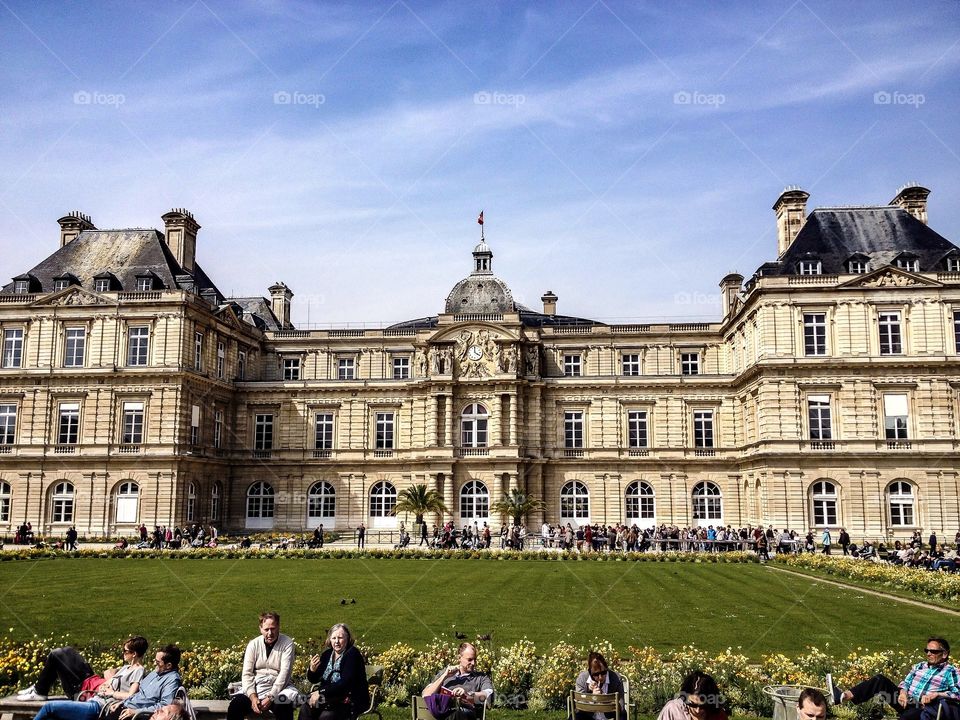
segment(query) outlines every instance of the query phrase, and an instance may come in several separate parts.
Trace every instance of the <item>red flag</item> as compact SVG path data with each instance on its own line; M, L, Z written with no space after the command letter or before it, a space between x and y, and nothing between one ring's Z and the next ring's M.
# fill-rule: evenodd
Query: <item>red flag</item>
M478 224L482 226L484 223L484 214L482 210L479 215L477 220Z

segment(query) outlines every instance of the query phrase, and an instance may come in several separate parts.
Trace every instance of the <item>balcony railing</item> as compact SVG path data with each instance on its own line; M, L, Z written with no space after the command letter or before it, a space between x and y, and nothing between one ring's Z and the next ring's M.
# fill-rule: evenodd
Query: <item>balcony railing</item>
M810 449L820 451L831 451L835 450L835 441L810 441Z
M14 446L7 444L0 444L0 454L8 454L12 452L12 447Z
M123 454L139 454L141 451L141 445L137 444L123 444L118 447L118 453Z
M76 454L77 445L55 445L54 448L54 454Z
M563 452L565 458L584 458L584 449L579 449L565 448Z
M462 447L458 449L458 455L461 457L480 457L489 455L489 449L481 447Z
M393 449L382 449L380 450L374 450L374 458L388 458L393 457Z
M332 449L314 449L312 454L313 458L318 459L330 459L332 455Z
M630 448L627 454L631 457L645 457L649 456L649 449L643 448Z
M714 457L716 454L716 450L712 448L695 448L695 457Z
M272 459L272 449L256 449L252 451L252 457L255 459Z
M910 441L902 440L889 440L885 443L888 450L893 450L897 451L902 450L912 450L912 444Z

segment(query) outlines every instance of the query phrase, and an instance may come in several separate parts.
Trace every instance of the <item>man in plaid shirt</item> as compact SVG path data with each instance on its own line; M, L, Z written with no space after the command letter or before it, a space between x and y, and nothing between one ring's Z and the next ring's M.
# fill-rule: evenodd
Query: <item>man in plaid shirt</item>
M960 675L956 666L949 662L949 643L945 638L931 637L927 640L925 650L926 660L915 665L901 683L896 685L884 675L877 675L845 691L833 685L828 675L828 692L836 704L848 701L859 704L878 696L897 710L900 720L920 720L921 716L936 718L939 705L943 704L944 716L956 716L957 704L960 700Z

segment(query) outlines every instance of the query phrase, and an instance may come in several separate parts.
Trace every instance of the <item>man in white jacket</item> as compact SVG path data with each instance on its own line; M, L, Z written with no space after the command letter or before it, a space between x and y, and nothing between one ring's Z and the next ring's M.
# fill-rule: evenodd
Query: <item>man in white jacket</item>
M260 635L249 642L244 655L241 692L231 699L227 712L227 720L241 720L251 713L262 716L270 709L277 720L292 720L294 706L299 694L291 684L291 675L295 657L294 643L290 638L280 633L280 616L273 612L265 612L260 615Z

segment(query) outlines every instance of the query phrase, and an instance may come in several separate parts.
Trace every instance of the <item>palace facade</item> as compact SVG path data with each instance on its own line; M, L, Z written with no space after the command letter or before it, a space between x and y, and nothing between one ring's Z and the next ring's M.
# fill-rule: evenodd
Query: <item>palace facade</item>
M886 206L806 209L808 193L789 188L774 203L778 235L777 260L763 264L749 279L733 273L721 279L722 317L715 322L614 325L557 313L558 296L547 290L538 311L519 305L492 267L493 251L483 240L473 249L472 272L455 284L439 314L374 330L299 330L290 323L291 290L281 282L269 287L269 297L226 298L196 262L200 224L183 208L163 214L164 229L97 230L89 217L77 211L60 218L60 248L0 290L0 533L28 520L43 533L59 533L72 524L86 535L131 533L137 525L211 523L230 530L393 527L402 519L391 515L399 491L419 482L441 491L453 521L501 523L489 507L515 487L547 502L529 523L758 524L798 529L845 526L854 537L903 537L919 527L952 537L960 525L960 249L927 226L926 188L909 184Z

